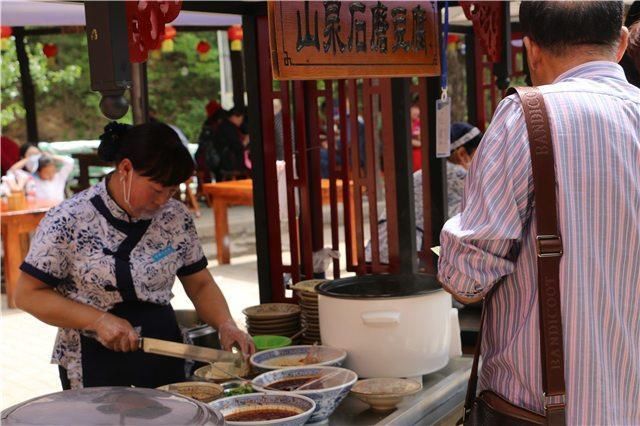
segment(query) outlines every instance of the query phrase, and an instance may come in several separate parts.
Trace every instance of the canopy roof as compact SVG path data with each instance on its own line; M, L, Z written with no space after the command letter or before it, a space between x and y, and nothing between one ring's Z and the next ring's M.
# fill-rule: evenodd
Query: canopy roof
M11 0L9 1L0 1L0 23L5 26L45 26L49 27L62 26L85 26L84 3L76 2L25 0ZM242 17L238 15L185 11L183 10L172 24L178 26L228 26L242 23Z

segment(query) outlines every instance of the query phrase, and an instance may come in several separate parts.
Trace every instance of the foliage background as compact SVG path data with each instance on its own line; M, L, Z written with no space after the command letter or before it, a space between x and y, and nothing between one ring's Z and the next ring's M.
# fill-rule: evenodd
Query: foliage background
M97 139L108 120L99 111L100 94L90 90L90 82L87 43L84 31L54 35L30 36L25 39L35 91L39 137L41 141ZM163 53L159 59L150 58L148 62L149 104L156 112L157 119L179 126L191 141L195 142L206 115L204 107L211 98L219 98L220 83L216 32L179 32L175 38L174 51L170 53ZM6 50L1 53L1 98L0 121L2 133L22 143L26 140L26 125L22 103L20 75L13 37ZM46 43L54 43L59 47L55 65L49 65L41 47ZM195 47L201 39L209 42L211 48L205 60L200 60ZM131 111L120 121L131 123Z

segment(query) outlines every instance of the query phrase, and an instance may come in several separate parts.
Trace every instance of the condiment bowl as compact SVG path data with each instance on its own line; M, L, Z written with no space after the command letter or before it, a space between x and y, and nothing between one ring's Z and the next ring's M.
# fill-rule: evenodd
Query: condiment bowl
M208 404L215 410L220 411L225 418L225 423L230 425L245 426L261 425L280 426L297 426L304 425L310 418L316 407L315 401L305 396L289 393L271 392L267 394L250 394L234 396L217 400ZM264 412L269 410L284 411L289 411L293 414L283 418L268 420L257 418L250 420L233 421L228 419L233 415Z
M419 392L422 388L422 384L414 380L395 378L375 378L358 381L351 389L351 394L369 405L373 411L389 411L394 409L401 401L405 397Z
M316 409L308 422L314 423L326 420L340 404L348 394L358 377L355 372L343 368L323 366L314 367L297 367L270 371L253 378L252 385L257 391L272 392L274 383L295 379L303 379L296 386L302 385L304 378L310 380L326 376L326 380L317 382L308 389L294 390L287 393L291 394L302 395L310 398L316 402Z

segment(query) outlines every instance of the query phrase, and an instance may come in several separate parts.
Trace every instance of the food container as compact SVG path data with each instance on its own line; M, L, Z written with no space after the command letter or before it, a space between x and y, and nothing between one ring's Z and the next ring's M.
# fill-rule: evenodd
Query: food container
M64 391L38 397L13 406L3 411L1 415L1 425L48 425L52 426L85 425L113 425L120 424L151 425L155 426L162 425L223 425L224 421L222 414L206 404L185 397L154 389L123 387L96 387Z
M354 370L361 377L411 377L424 375L443 368L449 361L451 305L451 296L442 289L434 276L423 274L409 275L365 275L325 282L318 287L321 334L325 345L342 348L349 354L344 367Z
M267 371L291 367L308 366L341 366L347 356L347 352L341 349L325 346L298 345L258 352L251 356L250 361L255 370L262 371Z
M271 392L267 394L251 394L234 396L217 400L209 404L224 415L227 424L248 426L259 425L282 426L302 426L308 421L317 406L312 399L299 395L285 393ZM270 419L258 416L260 412L267 413L279 412L290 414L285 417ZM250 416L244 419L234 419L234 417L242 414Z
M281 383L287 385L281 390L286 390L288 394L302 395L315 401L316 407L308 422L315 423L326 421L348 394L358 378L357 374L351 370L335 367L317 366L315 367L296 367L270 371L260 375L252 380L252 385L254 389L265 392L272 392L274 387ZM309 382L309 387L302 386Z
M219 384L207 382L197 382L194 381L190 382L183 382L170 384L159 387L156 389L177 394L191 398L204 403L210 402L222 396L224 391L223 387Z

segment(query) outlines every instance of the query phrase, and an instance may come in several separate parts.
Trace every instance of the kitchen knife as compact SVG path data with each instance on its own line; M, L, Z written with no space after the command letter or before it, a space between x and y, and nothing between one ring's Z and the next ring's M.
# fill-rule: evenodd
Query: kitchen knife
M144 337L139 338L139 346L144 352L149 353L193 360L210 363L222 361L227 362L241 363L243 360L241 353L235 353L192 345L183 344L170 341Z

